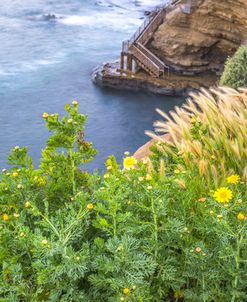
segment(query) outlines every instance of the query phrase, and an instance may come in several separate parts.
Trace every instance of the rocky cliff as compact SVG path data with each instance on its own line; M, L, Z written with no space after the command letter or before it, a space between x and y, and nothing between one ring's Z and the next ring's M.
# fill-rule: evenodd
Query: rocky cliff
M190 91L202 87L209 87L217 83L219 77L223 69L226 58L234 53L241 44L247 44L247 0L173 0L170 5L166 10L166 14L163 22L153 34L152 38L146 46L169 67L169 72L162 77L158 78L153 78L140 69L136 74L126 72L120 69L119 61L112 64L106 64L94 71L93 76L93 81L99 85L115 88L134 90L140 89L168 95L185 95Z
M175 71L181 72L189 74L200 73L208 71L217 73L221 71L226 58L234 53L237 49L247 38L247 0L188 0L186 1L179 1L167 14L164 22L154 34L153 39L150 43L149 47L164 61Z

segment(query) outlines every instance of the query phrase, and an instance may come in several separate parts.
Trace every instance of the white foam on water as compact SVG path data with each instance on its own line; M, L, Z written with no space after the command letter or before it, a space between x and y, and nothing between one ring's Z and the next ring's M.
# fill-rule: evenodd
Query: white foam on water
M70 26L87 26L91 28L109 28L115 31L120 30L133 30L139 26L143 22L142 20L144 17L144 11L150 9L154 8L162 4L164 5L170 0L135 0L137 1L129 0L98 0L95 4L99 6L106 7L106 9L104 12L96 11L91 12L86 15L69 15L57 20L57 22Z
M167 0L122 0L100 0L96 2L98 3L97 4L101 6L116 7L125 9L130 10L136 10L140 9L144 10L147 9L151 9L157 6L164 5L170 0Z
M28 61L23 61L18 63L20 64L16 64L13 66L8 66L5 70L3 69L0 70L0 77L13 76L22 72L28 72L38 70L40 67L45 66L57 64L61 62L60 60L56 59L36 59L38 60Z
M121 12L115 13L117 12L105 12L104 14L100 13L94 13L93 15L87 16L80 16L76 15L66 16L62 19L61 19L57 21L61 23L70 26L81 26L93 28L103 28L110 29L114 31L121 30L121 31L125 30L127 30L125 31L132 30L141 24L143 22L138 17L125 14Z

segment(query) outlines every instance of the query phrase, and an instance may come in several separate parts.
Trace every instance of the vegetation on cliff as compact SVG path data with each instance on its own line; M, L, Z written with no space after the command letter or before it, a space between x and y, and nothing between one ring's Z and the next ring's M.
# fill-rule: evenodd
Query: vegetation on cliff
M96 153L91 144L84 140L84 125L86 117L78 113L78 105L76 101L66 107L68 115L60 119L57 114L51 115L44 113L47 126L52 133L43 152L39 169L35 169L26 148L15 147L9 157L10 169L2 171L0 186L0 301L72 301L109 302L124 301L128 302L165 301L247 301L247 254L246 250L247 241L246 166L247 100L246 93L231 91L226 94L221 91L214 97L207 92L193 97L185 107L172 114L175 121L169 120L167 129L163 124L157 124L158 128L172 133L173 141L169 144L161 141L156 144L153 157L138 162L126 152L121 168L112 155L106 162L106 170L101 176L97 173L91 175L79 169L81 165L91 160ZM232 105L225 106L227 97L232 98ZM206 104L198 108L202 101ZM216 105L215 98L220 99Z
M234 88L246 87L247 83L247 46L241 46L236 53L235 53L233 57L228 58L225 64L224 72L223 73L220 80L220 84L226 86L228 86Z

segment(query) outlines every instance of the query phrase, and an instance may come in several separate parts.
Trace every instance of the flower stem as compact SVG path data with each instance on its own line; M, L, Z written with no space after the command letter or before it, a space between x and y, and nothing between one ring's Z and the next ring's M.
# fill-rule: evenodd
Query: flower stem
M117 209L115 205L114 208L114 209L112 217L113 219L113 236L116 237L117 235L117 219L116 221L117 213Z
M154 198L152 198L151 201L151 206L153 218L154 230L154 236L155 248L154 253L155 259L157 259L158 253L158 248L157 250L158 244L158 230L157 219L157 215L155 209Z
M231 301L231 302L235 302L237 297L237 289L239 280L239 276L240 260L241 260L240 253L241 244L243 239L243 236L240 236L240 238L237 238L236 247L236 253L234 259L235 257L236 272L235 277L233 283L233 295Z
M74 195L76 191L75 176L75 164L73 156L73 148L69 148L69 156L71 163L71 173L72 189L73 195Z

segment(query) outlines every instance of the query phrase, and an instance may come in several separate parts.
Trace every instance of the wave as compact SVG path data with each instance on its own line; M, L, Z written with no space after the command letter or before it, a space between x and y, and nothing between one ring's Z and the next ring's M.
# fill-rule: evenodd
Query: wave
M120 13L122 12L116 13L118 14L109 12L107 13L101 14L103 13L97 13L91 14L87 16L80 16L76 15L64 16L65 17L61 19L57 22L70 26L84 26L88 27L95 28L95 29L105 27L103 28L109 29L115 31L122 29L120 30L132 30L138 26L142 22L139 17L137 19L136 16Z
M21 73L34 71L39 69L40 68L45 66L57 64L61 62L61 60L59 60L59 56L55 56L57 57L46 59L39 59L31 61L25 62L27 61L19 62L21 63L14 65L16 66L9 66L5 69L0 69L0 77L7 77L16 75Z
M114 7L123 9L128 10L136 10L141 8L142 10L151 9L155 7L166 3L168 0L167 1L161 0L127 0L98 0L96 3L97 5L107 7Z

